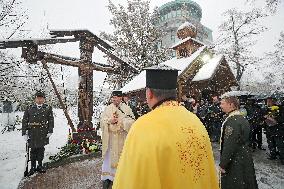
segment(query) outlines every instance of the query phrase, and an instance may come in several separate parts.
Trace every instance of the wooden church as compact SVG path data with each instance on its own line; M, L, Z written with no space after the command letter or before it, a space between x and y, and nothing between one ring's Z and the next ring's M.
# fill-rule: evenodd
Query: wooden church
M228 63L223 55L217 55L205 45L195 38L197 33L195 26L187 22L186 22L177 30L177 35L180 40L179 42L171 47L176 53L176 57L161 63L161 64L173 67L179 70L178 79L178 96L180 100L182 95L194 96L198 98L208 98L212 92L216 92L220 95L231 90L231 88L239 85ZM139 101L145 101L145 92L146 74L144 70L140 74L135 77L121 89L124 93L137 96Z

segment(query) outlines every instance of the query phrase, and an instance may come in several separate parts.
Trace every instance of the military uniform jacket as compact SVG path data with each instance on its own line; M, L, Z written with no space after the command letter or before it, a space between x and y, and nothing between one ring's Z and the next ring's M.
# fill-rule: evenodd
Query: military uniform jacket
M248 146L249 142L249 135L250 129L249 122L241 115L239 111L236 111L231 113L223 123L221 139L221 146L220 167L225 169L226 173L221 175L221 183L222 189L256 189L258 188L255 175L255 171L253 162L252 155Z
M32 105L27 108L24 114L22 122L22 135L25 135L27 130L28 131L29 141L29 147L32 148L38 148L43 147L47 144L49 143L49 139L46 137L48 133L52 133L53 132L54 124L54 119L52 109L51 107L45 104L44 103L40 109L38 109L36 105Z

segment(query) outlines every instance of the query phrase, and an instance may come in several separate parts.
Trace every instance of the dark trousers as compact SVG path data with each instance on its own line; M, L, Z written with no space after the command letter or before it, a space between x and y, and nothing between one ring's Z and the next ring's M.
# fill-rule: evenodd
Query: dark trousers
M43 162L45 148L43 147L39 147L41 148L31 148L30 154L31 162L31 166L32 168L36 168L36 161L38 161L38 165L41 166L42 166L42 160Z
M275 137L268 133L267 132L266 139L267 137L268 148L270 152L270 156L272 157L276 157L277 153L276 148L276 144Z
M275 136L276 147L277 147L280 158L280 159L284 161L284 136Z
M212 135L211 139L214 141L219 141L221 133L221 131L222 123L220 122L212 122Z
M252 148L253 146L255 149L256 145L260 148L262 145L262 128L260 127L256 127L258 128L253 129L251 135Z

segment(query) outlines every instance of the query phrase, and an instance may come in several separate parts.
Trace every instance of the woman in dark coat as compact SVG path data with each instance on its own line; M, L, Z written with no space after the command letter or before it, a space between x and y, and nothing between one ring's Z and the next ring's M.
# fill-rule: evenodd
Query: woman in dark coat
M249 146L249 135L250 129L248 121L242 116L239 110L239 103L237 97L224 97L221 102L221 108L228 116L224 122L222 127L221 142L220 170L221 174L221 189L256 189L258 188L256 179L254 166L251 152Z

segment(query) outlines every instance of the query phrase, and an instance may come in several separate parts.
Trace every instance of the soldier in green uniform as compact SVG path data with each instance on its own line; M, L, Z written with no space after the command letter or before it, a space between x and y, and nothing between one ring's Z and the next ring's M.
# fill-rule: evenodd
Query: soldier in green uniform
M227 117L223 123L222 127L221 142L221 154L220 159L221 185L221 189L257 189L258 187L256 179L254 166L251 152L249 146L249 136L250 128L249 123L242 115L239 110L239 103L237 97L227 96L222 99L221 103L221 107L223 111L227 114Z
M29 172L29 176L33 174L37 171L41 173L45 173L45 169L42 164L45 148L43 147L49 143L49 138L53 132L54 124L54 119L53 115L52 108L46 104L44 104L45 100L45 94L39 90L35 95L34 104L29 106L26 110L23 117L22 122L22 134L28 142L28 145L31 150L30 153L31 164L31 168ZM38 166L36 168L36 162L38 162Z

